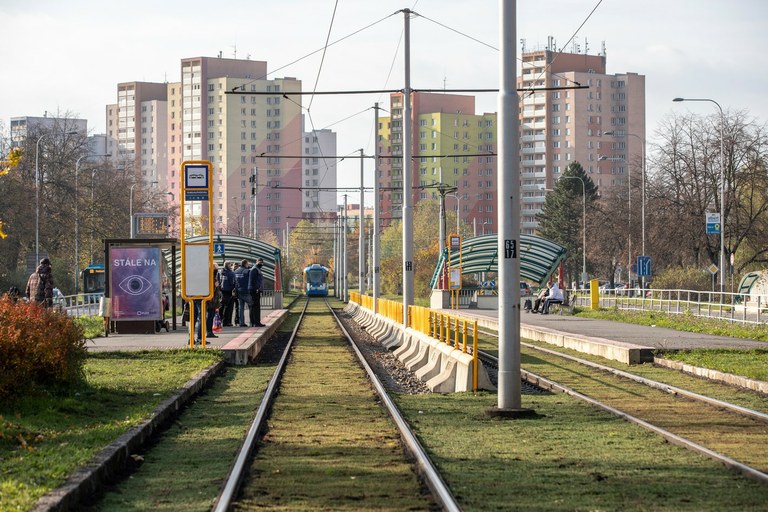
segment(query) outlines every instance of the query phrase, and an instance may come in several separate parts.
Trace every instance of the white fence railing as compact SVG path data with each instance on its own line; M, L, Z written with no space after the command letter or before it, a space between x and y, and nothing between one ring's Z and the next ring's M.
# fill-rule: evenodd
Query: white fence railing
M738 293L673 289L615 289L599 291L599 307L643 311L658 311L670 314L688 314L698 317L752 324L762 324L768 320L768 295L743 295ZM577 306L589 307L590 295L580 291Z

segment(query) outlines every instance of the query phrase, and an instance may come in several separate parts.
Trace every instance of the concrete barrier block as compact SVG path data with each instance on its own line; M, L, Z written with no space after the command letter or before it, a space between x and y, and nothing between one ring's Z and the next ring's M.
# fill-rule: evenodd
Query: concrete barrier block
M456 383L456 360L452 358L449 358L445 363L445 368L437 375L428 380L426 384L431 391L437 393L450 393L455 391Z
M473 385L474 363L472 355L458 351L451 356L457 360L457 367L455 385L455 391L460 392L473 391ZM482 362L478 360L478 389L488 390L492 391L497 389L491 382L486 369L484 367Z
M437 340L431 340L428 344L428 360L423 366L416 371L415 376L419 379L425 382L440 373L444 366L443 363L443 352L436 346Z
M408 348L396 356L401 362L405 362L415 356L418 351L420 345L418 338L414 335L416 334L409 329L406 329L406 335L408 339L409 344Z
M420 336L416 336L418 343L418 349L415 355L409 359L402 362L408 371L414 372L426 364L429 358L429 348L430 350L429 342Z
M395 349L398 347L402 346L403 340L403 329L398 324L392 323L391 328L388 334L383 338L380 341L385 347L391 350Z

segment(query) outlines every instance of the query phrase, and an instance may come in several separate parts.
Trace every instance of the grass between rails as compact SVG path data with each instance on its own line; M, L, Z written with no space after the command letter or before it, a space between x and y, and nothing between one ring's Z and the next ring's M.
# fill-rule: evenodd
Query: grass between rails
M483 415L485 409L496 405L496 395L458 393L450 395L410 395L397 397L397 404L415 428L464 510L579 511L621 510L625 511L670 510L680 511L765 510L768 487L733 474L717 463L681 448L667 444L660 438L626 422L562 395L523 395L523 407L533 408L540 417L536 419L508 420L489 419Z
M276 399L269 427L251 467L252 479L245 484L239 508L257 507L262 510L429 510L431 506L428 497L422 495L418 481L404 455L395 426L380 405L362 369L355 362L346 341L342 338L331 316L322 312L325 307L320 300L312 300L288 367L282 379L280 393Z
M158 404L200 371L220 358L219 353L196 351L165 351L160 352L108 353L90 354L86 363L87 385L68 395L53 395L22 397L12 404L0 404L0 510L31 510L42 495L60 485L74 470L88 461L100 450L129 429L145 420Z

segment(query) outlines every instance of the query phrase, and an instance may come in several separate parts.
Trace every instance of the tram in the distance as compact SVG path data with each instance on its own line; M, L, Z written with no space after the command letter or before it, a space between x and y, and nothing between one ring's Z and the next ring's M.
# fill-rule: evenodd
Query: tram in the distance
M316 263L306 267L303 272L304 278L304 287L307 296L328 296L328 282L327 284L328 268Z

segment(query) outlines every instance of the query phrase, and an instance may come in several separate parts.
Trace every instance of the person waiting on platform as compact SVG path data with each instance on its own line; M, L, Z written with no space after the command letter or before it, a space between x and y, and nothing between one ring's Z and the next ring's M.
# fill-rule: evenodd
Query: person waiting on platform
M556 281L551 281L549 284L549 293L547 297L544 301L543 309L541 314L545 314L545 315L549 313L549 308L551 304L562 304L563 300L563 293Z
M50 308L53 304L53 292L54 284L52 274L52 266L49 258L43 258L36 270L29 277L26 289L26 295L29 301L42 305L43 307Z
M247 259L243 259L240 264L240 266L235 272L235 284L238 300L238 312L237 325L241 327L249 327L245 322L245 308L247 304L251 308L252 301L249 289L249 263Z
M237 301L235 274L232 268L234 262L226 261L223 268L220 273L221 279L222 305L222 310L220 314L222 321L222 326L227 327L232 326L232 318L234 307Z

